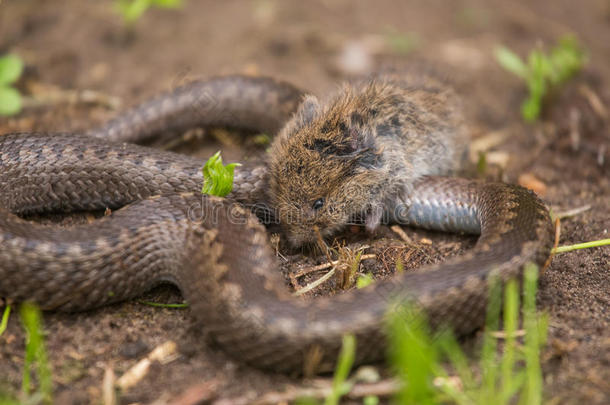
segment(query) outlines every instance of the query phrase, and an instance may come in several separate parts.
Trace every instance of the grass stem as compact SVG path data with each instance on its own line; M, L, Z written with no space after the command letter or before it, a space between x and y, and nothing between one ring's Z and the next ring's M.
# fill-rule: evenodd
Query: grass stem
M553 250L553 254L569 252L575 250L590 248L603 246L610 245L610 238L606 238L608 239L604 239L575 244L572 245L560 246Z

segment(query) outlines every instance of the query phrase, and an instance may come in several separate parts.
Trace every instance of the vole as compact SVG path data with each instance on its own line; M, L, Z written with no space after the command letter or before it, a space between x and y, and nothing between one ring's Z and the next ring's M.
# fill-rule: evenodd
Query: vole
M389 73L375 76L344 86L325 102L313 96L306 96L296 112L280 132L270 148L269 165L269 197L289 241L294 247L317 241L317 229L324 238L330 236L356 220L364 221L368 231L374 231L383 220L391 220L393 211L410 195L415 180L426 175L448 175L459 169L465 153L467 136L458 96L447 83L429 74L405 73Z

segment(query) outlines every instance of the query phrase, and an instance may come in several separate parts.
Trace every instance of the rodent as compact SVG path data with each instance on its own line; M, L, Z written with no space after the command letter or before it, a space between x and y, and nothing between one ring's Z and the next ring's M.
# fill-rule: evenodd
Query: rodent
M364 221L367 230L374 231L382 221L392 220L394 210L405 201L417 179L427 175L448 175L459 169L464 159L468 137L458 96L448 83L429 73L391 73L377 75L345 86L325 102L312 95L305 96L297 111L280 132L270 148L269 162L269 199L277 214L290 244L296 246L315 242L318 238L316 228L324 238L331 236L353 221Z

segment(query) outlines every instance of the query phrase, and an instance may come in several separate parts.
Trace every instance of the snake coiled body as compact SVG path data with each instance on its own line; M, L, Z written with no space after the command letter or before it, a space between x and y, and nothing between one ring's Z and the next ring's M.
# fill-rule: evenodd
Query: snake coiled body
M292 298L279 278L275 255L268 245L265 229L242 203L254 204L264 200L266 180L264 168L237 168L234 192L226 199L200 195L202 162L194 158L131 144L165 130L197 125L229 125L275 133L298 106L302 94L290 85L269 79L232 76L195 83L145 103L86 135L13 133L0 137L0 296L16 302L32 300L45 309L74 311L87 309L134 297L161 282L173 282L180 288L196 319L210 337L235 358L256 366L283 372L299 372L316 356L315 370L332 369L345 332L357 336L357 363L376 360L384 356L384 317L396 302L412 301L425 310L434 325L449 324L459 333L467 333L481 326L485 312L488 277L493 271L503 280L518 276L527 262L542 264L548 258L552 243L551 224L547 209L534 194L518 186L453 178L425 177L419 180L400 222L439 230L481 232L476 246L464 256L333 297L307 301ZM25 221L17 215L112 208L112 214L85 225L66 227L48 226Z

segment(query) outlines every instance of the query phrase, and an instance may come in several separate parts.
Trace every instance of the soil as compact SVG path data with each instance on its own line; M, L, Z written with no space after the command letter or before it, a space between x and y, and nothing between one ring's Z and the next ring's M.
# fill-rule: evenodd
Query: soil
M78 1L6 0L0 3L0 54L15 52L26 61L26 73L18 85L25 95L47 100L11 119L0 119L0 133L15 131L77 131L97 125L117 113L105 103L117 99L126 107L193 78L238 72L279 77L321 95L332 91L358 61L338 66L336 60L348 43L354 45L372 61L372 69L390 63L399 66L422 62L445 66L464 97L475 140L494 134L502 136L488 154L505 167L491 167L492 176L514 183L526 173L541 181L544 201L556 212L589 205L590 210L562 220L560 245L610 237L610 23L610 3L601 0L516 2L472 0L427 2L322 0L304 2L271 0L239 1L187 1L181 10L149 10L129 32L114 12L111 1ZM203 334L192 327L188 309L155 308L134 301L76 314L44 313L44 322L57 404L101 403L104 374L111 369L118 377L162 343L171 340L178 344L177 354L163 363L154 362L146 376L119 396L119 403L188 403L189 398L245 403L271 391L282 391L291 386L307 385L311 382L262 372L233 361L230 356L203 343ZM543 353L545 400L553 404L610 404L610 247L603 247L557 255L540 280L539 308L550 313L549 342ZM549 46L566 33L573 33L587 49L590 61L585 71L549 102L541 123L525 125L518 112L525 93L523 84L496 64L492 49L502 43L522 55L540 44ZM446 258L472 246L474 240L457 236L405 229L415 244L407 245L387 227L373 239L357 229L347 234L347 244L353 248L365 244L379 258L363 261L360 272L373 272L378 279L392 274L396 257L400 255L410 267ZM20 390L25 342L18 316L12 315L0 340L0 392L16 393ZM244 160L264 152L250 140L225 131L205 131L195 153L204 158L221 148L226 161ZM326 261L324 256L285 255L287 282L297 270ZM179 292L170 286L152 291L142 299L160 302L182 302ZM333 279L310 295L335 294L338 282ZM300 287L320 276L321 272L297 279ZM101 93L95 102L85 100L83 90ZM414 48L406 53L405 43Z

